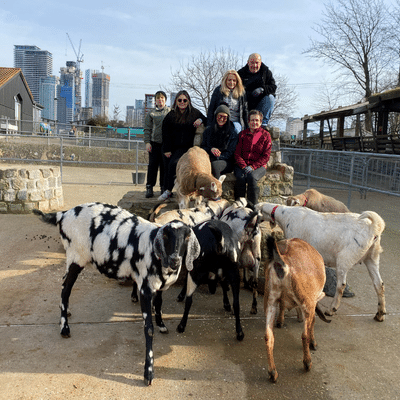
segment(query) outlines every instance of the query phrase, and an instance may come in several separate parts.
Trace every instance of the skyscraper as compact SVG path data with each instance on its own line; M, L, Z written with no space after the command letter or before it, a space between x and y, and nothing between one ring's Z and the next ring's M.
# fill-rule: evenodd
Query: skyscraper
M97 115L109 117L109 94L110 76L102 72L95 71L91 70L85 70L85 107L93 107L93 117L97 116Z
M53 58L51 53L36 46L24 45L14 45L14 67L21 69L32 93L34 100L38 103L40 103L40 78L48 77L52 75L53 62Z
M57 119L57 88L59 85L59 77L55 76L51 76L47 77L40 77L40 86L39 103L45 107L42 111L42 117L49 120L56 121Z
M57 111L58 121L62 123L69 123L75 120L75 109L76 111L75 102L75 86L76 64L74 61L66 61L66 67L60 68L60 84L59 89L57 95L58 102Z

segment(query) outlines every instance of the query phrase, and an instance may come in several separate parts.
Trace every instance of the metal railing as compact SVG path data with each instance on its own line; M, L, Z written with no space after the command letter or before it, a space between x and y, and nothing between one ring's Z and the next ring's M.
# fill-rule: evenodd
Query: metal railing
M363 153L351 151L337 151L306 149L281 148L282 154L282 162L286 163L294 168L294 178L297 185L303 185L307 187L316 186L335 189L342 188L348 189L348 208L350 205L352 191L358 191L365 199L367 192L377 192L396 196L400 196L400 155L389 155L373 153Z
M147 167L147 162L140 162L145 160L139 155L145 151L145 146L142 139L130 139L104 138L96 136L86 135L72 137L61 135L56 136L48 135L44 136L31 134L27 135L9 132L8 134L0 133L0 160L9 163L51 164L60 166L61 174L62 179L62 169L64 165L113 166L121 166L133 168L136 172L136 179L138 180L139 167ZM125 162L113 161L102 158L94 159L84 159L84 155L79 158L74 154L78 148L93 148L91 147L110 149L116 149L129 152L130 162ZM51 151L51 157L40 157L40 151L34 149L44 147L44 151ZM19 145L19 150L15 150L15 145Z

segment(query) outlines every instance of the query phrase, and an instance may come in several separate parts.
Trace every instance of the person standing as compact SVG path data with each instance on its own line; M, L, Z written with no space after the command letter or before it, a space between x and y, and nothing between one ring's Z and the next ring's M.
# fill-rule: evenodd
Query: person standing
M249 56L247 64L237 72L242 80L245 87L249 110L257 110L261 111L263 115L262 126L266 128L272 113L275 103L275 95L277 87L271 71L262 61L261 57L258 53L254 53Z
M158 91L155 95L156 108L148 113L145 119L144 128L144 142L149 156L149 160L147 173L146 192L145 197L150 198L154 196L153 188L156 184L158 170L160 170L159 178L161 193L164 193L164 166L162 152L162 124L165 117L171 110L166 104L167 96L164 91Z
M210 125L208 125L203 134L203 141L201 146L209 155L212 169L212 173L215 178L219 179L221 175L232 172L234 165L234 154L238 140L238 134L233 123L230 121L230 110L226 105L222 104L215 110L214 117Z
M234 124L238 134L243 129L247 128L247 116L248 112L245 88L239 75L235 70L228 70L224 75L221 81L221 84L214 89L210 102L207 115L207 126L210 126L213 122L215 111L220 104L225 104L229 107L230 113L230 119Z
M171 197L176 175L176 167L180 158L188 149L192 147L197 128L206 123L206 117L197 109L191 103L190 96L186 90L180 90L177 94L171 111L166 116L163 121L162 130L162 144L164 159L164 168L165 172L164 187L164 191L158 200L165 201Z
M266 173L267 164L270 158L272 143L270 135L261 125L263 118L263 114L257 110L251 110L249 113L249 128L240 133L237 146L235 152L235 160L236 164L234 168L234 172L236 179L234 190L234 196L236 201L241 197L246 197L247 190L247 200L254 205L258 203L258 199L260 190L258 186L258 182Z

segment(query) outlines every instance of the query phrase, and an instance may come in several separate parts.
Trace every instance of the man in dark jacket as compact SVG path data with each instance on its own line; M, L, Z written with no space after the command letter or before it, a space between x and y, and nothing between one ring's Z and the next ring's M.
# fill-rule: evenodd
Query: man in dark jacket
M254 109L262 112L263 116L262 126L266 128L274 107L275 101L275 94L277 86L276 85L272 73L267 66L263 63L259 54L255 53L249 56L247 64L237 72L242 80L245 87L248 104L248 109L249 111Z

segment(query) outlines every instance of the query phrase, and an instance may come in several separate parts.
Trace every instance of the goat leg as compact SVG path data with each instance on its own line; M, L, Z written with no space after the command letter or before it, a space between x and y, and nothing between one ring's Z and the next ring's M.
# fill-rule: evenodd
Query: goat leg
M154 329L152 319L152 294L149 288L141 286L140 295L140 301L142 313L142 316L144 320L144 331L146 346L146 351L144 371L144 382L146 386L151 385L154 378L154 364L153 347L153 343Z
M162 291L157 291L154 298L153 305L154 303L156 325L158 326L161 333L169 333L168 329L165 325L162 318L162 310L161 312L162 304Z
M62 337L66 338L70 337L70 329L68 323L68 313L69 299L71 292L73 286L79 274L83 268L76 263L72 263L69 267L67 273L64 278L62 286L61 299L61 306L60 304L61 311L61 316L60 323L61 333L60 331Z
M244 337L244 335L241 324L240 319L240 307L239 303L240 281L240 276L238 268L230 270L228 274L228 279L230 283L232 288L233 300L233 309L235 317L236 325L237 340L241 341Z

